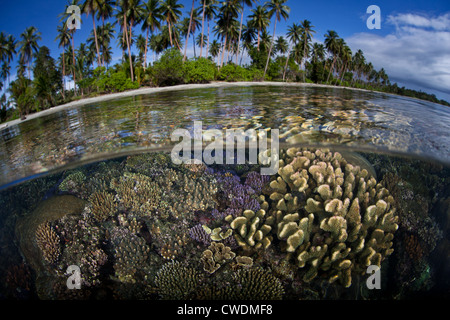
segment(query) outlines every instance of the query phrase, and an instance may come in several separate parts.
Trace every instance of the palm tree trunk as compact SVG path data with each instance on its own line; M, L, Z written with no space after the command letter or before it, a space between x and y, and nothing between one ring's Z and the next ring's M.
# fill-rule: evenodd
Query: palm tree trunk
M74 46L74 42L73 31L72 33L72 48L73 68L72 73L73 71L74 88L74 94L76 94L76 86L75 69L75 57Z
M63 62L62 60L63 68L62 73L63 81L63 85L62 92L63 100L65 100L65 64L64 45L63 47Z
M274 41L275 39L276 27L277 23L277 19L275 19L274 29L273 36L270 47L267 59L264 74L264 78L262 79L265 79L265 77L268 67L271 54L273 46Z
M243 21L244 13L244 6L242 9L240 25L238 41L236 53L236 65L238 64L238 60L240 45L241 36L242 32Z
M283 75L283 81L285 81L285 77L287 70L288 63L290 54L290 52L292 49L292 44L289 48L288 52L287 53L286 61L284 70Z
M260 34L261 28L258 29L258 33L257 48L258 53L260 50Z
M223 65L224 56L226 48L227 40L227 36L228 36L226 32L225 36L225 40L223 46L221 60L220 67L224 66Z
M133 69L131 56L130 43L128 36L127 25L126 20L126 16L124 13L124 26L123 31L124 29L126 39L128 52L130 68L131 78L132 81L134 81L134 78Z
M192 21L194 8L195 2L195 0L192 1L192 6L190 15L190 19L189 23L188 30L186 37L186 41L184 50L183 63L186 59L187 49L188 41L190 34ZM195 49L195 37L194 39L194 51Z
M166 19L167 23L169 31L169 36L171 47L173 47L173 42L172 33L171 24L169 20L167 18L167 21Z
M207 43L206 53L205 55L207 59L208 57L209 51L210 35L210 30L209 19L208 22L208 34Z
M200 55L200 59L202 56L202 51L204 44L204 22L205 12L206 0L203 0L203 4L202 19L202 27L201 40ZM208 56L208 52L206 52L206 57ZM209 21L208 24L209 26Z
M304 68L303 78L303 82L306 82L305 78L306 78L306 49L307 45L306 38L305 36L304 43L304 50L302 59L302 63Z
M149 28L147 28L146 39L145 51L144 62L144 71L146 68L147 64L146 62L147 58L148 42L149 32Z
M333 70L336 58L336 55L333 59L330 69L327 79L326 83L327 82L328 84L329 78Z
M100 59L100 53L99 48L97 35L95 21L94 12L92 12L92 17L94 32L95 41L97 53L97 58L98 66L102 65L101 64Z

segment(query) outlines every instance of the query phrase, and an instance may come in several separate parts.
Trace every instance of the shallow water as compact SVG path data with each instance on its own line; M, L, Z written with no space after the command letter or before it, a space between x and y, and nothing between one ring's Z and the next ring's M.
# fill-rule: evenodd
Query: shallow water
M50 169L51 173L4 189L0 192L0 297L18 299L129 299L272 300L449 298L450 174L447 130L449 121L444 107L408 99L356 91L315 88L271 88L263 87L223 88L142 96L68 110L41 120L25 122L3 134L2 171L4 184ZM174 164L169 156L171 146L170 135L175 128L193 129L193 121L203 120L203 128L280 128L280 170L273 176L260 176L261 166L256 164ZM70 289L76 282L70 267L80 271L80 290ZM91 162L101 151L114 159ZM166 149L134 154L139 147ZM379 269L373 274L367 272L369 265ZM418 117L427 108L428 120ZM338 145L327 149L320 144ZM111 108L120 105L120 112Z
M224 87L162 92L149 95L141 95L70 108L2 129L0 137L0 186L68 165L82 161L90 162L138 150L152 150L172 148L171 133L178 128L192 130L194 121L202 121L204 131L211 128L274 129L280 130L280 143L322 144L340 146L349 146L362 150L412 154L446 163L450 163L450 117L447 107L414 99L377 93L337 88L290 86L260 86Z

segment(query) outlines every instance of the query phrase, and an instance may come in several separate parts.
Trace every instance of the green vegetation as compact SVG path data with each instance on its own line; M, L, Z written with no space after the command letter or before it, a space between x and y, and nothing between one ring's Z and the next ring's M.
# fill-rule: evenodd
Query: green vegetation
M0 99L0 121L4 122L80 98L134 89L144 86L165 86L189 83L206 83L212 81L280 81L314 83L352 87L410 96L450 106L448 102L437 99L435 95L400 87L391 81L383 68L377 71L361 50L353 52L335 30L326 31L324 43L312 42L316 27L307 19L288 25L286 35L275 38L277 23L283 20L289 21L290 10L287 0L270 0L260 3L256 0L194 0L183 16L184 7L179 0L71 0L61 11L56 40L62 53L53 59L48 48L39 46L42 34L33 26L26 28L18 41L11 35L0 32L0 90L4 91ZM69 30L66 25L69 15L65 10L71 4L80 6L85 28L92 23L90 36L83 42L77 38L78 47L74 47L78 29ZM122 60L112 65L113 39L122 52ZM9 80L13 58L18 58L17 77L13 82ZM187 59L187 46L193 44L194 58ZM67 90L67 81L77 84ZM268 31L272 22L273 26L272 36ZM148 60L151 55L159 59Z

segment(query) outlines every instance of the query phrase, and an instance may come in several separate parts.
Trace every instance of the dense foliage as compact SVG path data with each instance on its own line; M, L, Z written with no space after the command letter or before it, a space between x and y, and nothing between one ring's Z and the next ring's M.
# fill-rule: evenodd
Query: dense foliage
M184 6L177 0L148 0L118 1L115 9L111 1L98 0L99 6L91 6L89 1L70 0L65 9L72 4L81 5L93 19L92 32L86 40L75 47L74 40L78 35L75 29L69 30L64 23L57 27L58 34L55 40L63 51L56 59L50 56L49 48L38 44L42 34L34 27L27 27L19 39L0 31L0 88L3 94L0 99L0 121L4 122L61 104L86 97L134 89L144 86L166 86L191 83L207 83L213 81L281 81L315 83L360 88L414 97L450 106L447 101L439 100L435 95L405 88L391 82L384 69L376 70L360 50L353 52L342 38L333 30L328 30L322 43L312 41L315 27L308 19L289 25L285 36L273 37L276 33L276 22L289 19L290 9L286 0L271 0L252 6L252 1L192 1L199 6L186 11L190 15L183 18L182 10ZM113 56L111 44L114 38L122 53L122 59L112 66ZM12 59L17 56L17 77L11 81L9 77ZM187 44L193 46L194 58L187 57ZM61 21L65 22L69 17L67 10L61 10ZM245 21L243 13L246 7L250 12ZM269 29L270 24L274 26L273 33Z

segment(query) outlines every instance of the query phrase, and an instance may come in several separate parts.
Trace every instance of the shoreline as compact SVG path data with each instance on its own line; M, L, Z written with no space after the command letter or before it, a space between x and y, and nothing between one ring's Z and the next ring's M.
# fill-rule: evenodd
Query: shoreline
M53 107L49 109L27 115L25 120L17 119L0 124L0 130L25 122L29 120L48 115L59 111L92 103L96 103L119 98L156 93L161 92L176 91L205 88L236 87L255 86L280 86L303 87L312 87L338 89L345 89L362 91L367 92L378 92L366 89L319 84L312 83L282 82L264 81L266 82L235 82L216 81L205 84L186 84L163 87L143 87L138 89L115 93L106 94L95 97L85 98ZM386 95L390 93L379 92ZM393 94L396 96L401 97L403 96Z

